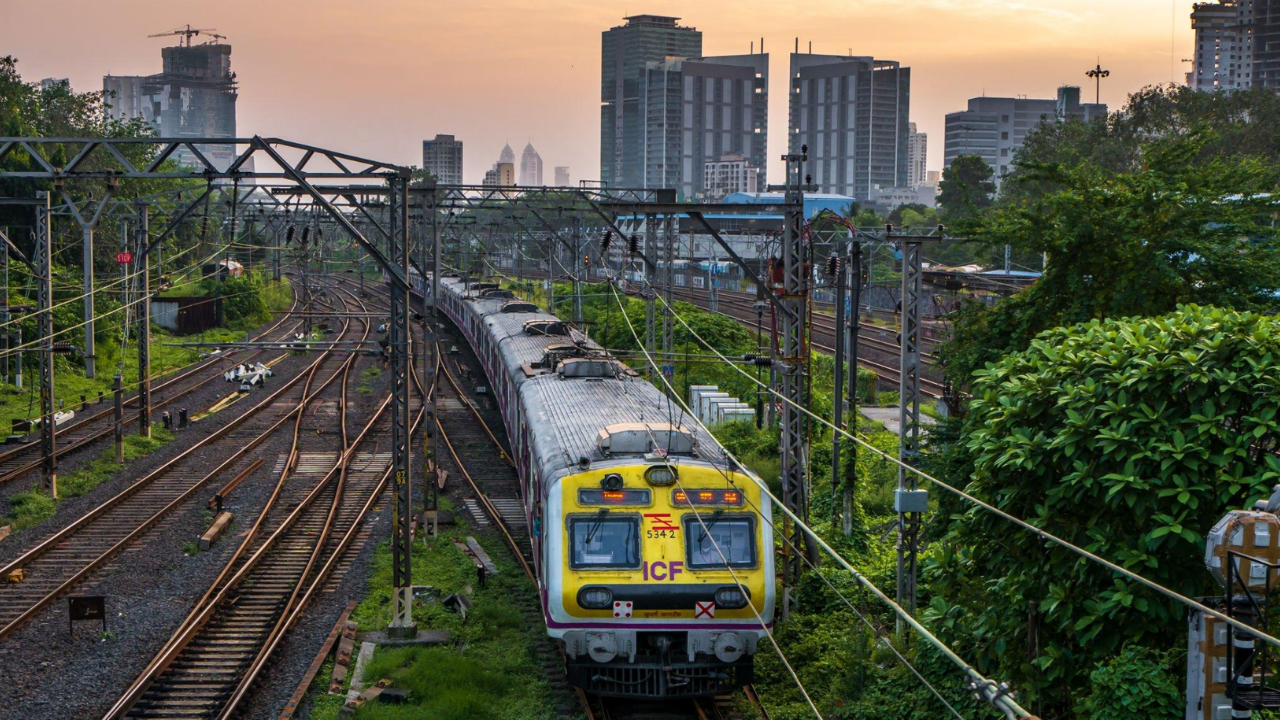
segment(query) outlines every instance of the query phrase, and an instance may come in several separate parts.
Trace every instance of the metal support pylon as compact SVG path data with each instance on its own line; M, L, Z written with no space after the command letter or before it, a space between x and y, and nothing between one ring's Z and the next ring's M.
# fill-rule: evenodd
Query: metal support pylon
M862 283L863 253L861 243L856 236L851 238L850 260L848 268L849 307L847 311L845 327L848 363L847 390L848 411L846 423L855 433L859 422L858 370L861 292ZM856 482L856 471L858 448L856 442L848 445L850 456L846 464L845 482L842 495L842 530L846 537L853 534L853 489Z
M899 424L900 428L899 459L902 463L913 464L919 449L919 405L919 308L922 292L922 243L919 239L901 238L899 244L902 256L900 381L899 386ZM915 505L903 500L905 492L917 491L917 477L899 464L898 485L897 602L913 614L916 606L919 534L922 512L904 510ZM893 239L891 229L885 239Z
M653 285L657 278L652 275L650 270L654 265L657 257L655 243L656 234L654 225L657 217L653 214L645 214L644 219L645 228L644 243L644 255L647 260L643 271L648 282L640 284L642 295L645 301L645 349L652 353L656 346L656 311L655 304L656 296Z
M808 280L802 240L803 212L803 166L806 156L790 154L783 157L787 164L787 180L785 200L789 207L785 217L782 244L783 282L780 299L782 307L779 367L783 398L780 439L780 467L784 504L807 523L808 515L805 456L804 415L796 408L806 407L805 386L805 368L807 364L804 320L807 315L807 294ZM785 621L796 605L796 596L803 565L798 553L807 545L805 532L797 523L783 523L791 525L789 534L791 542L784 559L782 615Z
M399 288L392 282L390 290L391 320L389 331L389 343L392 380L391 415L392 437L392 464L395 492L392 547L393 579L393 616L387 632L402 636L416 635L416 626L412 617L411 535L412 491L410 468L411 449L410 445L409 366L411 355L409 297L409 287ZM389 179L389 261L402 269L406 278L410 277L408 226L408 178Z
M664 357L671 358L674 351L673 342L673 329L672 292L675 245L678 237L674 230L676 216L666 215L663 219L663 270L662 274L664 309L662 321L662 349Z
M42 487L52 497L57 497L57 468L54 411L55 396L53 351L51 246L52 240L50 198L48 192L39 192L36 197L40 202L35 208L36 239L35 246L37 277L37 321L39 344L40 371Z
M150 310L151 296L149 282L150 259L146 250L149 242L149 210L146 204L138 203L137 234L135 264L137 274L138 290L136 295L138 327L138 361L139 413L138 434L143 437L151 437L151 390L150 357Z

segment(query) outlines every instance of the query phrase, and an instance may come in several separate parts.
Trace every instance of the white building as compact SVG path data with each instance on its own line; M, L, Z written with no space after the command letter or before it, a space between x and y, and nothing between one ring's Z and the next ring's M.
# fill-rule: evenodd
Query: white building
M908 124L908 162L907 187L916 188L925 184L926 175L927 145L927 133L918 132L916 123L912 122Z
M742 153L724 153L718 161L704 163L703 191L707 201L718 202L727 195L740 192L755 194L758 190L758 179L760 175L760 169L751 164Z
M1253 81L1253 32L1245 23L1245 16L1254 14L1253 3L1248 0L1220 0L1195 4L1191 15L1192 27L1195 32L1195 49L1192 69L1187 75L1187 84L1194 89L1202 91L1230 90L1250 87Z
M525 186L543 186L543 163L541 158L530 142L523 149L520 166L520 185Z

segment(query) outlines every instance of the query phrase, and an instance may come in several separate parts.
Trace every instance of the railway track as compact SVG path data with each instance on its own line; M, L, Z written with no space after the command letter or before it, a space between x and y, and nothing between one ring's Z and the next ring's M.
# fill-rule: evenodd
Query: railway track
M227 565L181 626L110 711L105 718L231 717L247 698L285 636L349 548L363 520L387 488L391 471L389 397L385 398L354 439L348 439L348 382L355 355L344 360L337 424L338 443L324 452L301 453L297 442L303 423L295 422L293 448L280 469L273 496ZM422 419L422 385L410 408L415 429Z
M153 409L155 413L221 377L224 368L230 365L250 361L260 357L265 351L255 350L243 355L239 352L231 351L194 363L152 387ZM56 457L62 459L98 441L114 435L114 406L108 405L66 426L56 428ZM34 433L30 441L8 449L0 450L0 484L11 482L39 469L41 465L41 447ZM293 306L268 328L254 336L254 341L268 337L288 321L290 315L297 307L296 298ZM123 404L126 410L137 407L138 396L134 394L124 399ZM136 414L126 413L122 424L127 427L137 422ZM296 321L284 334L295 332L301 321Z
M122 551L145 536L156 524L203 489L208 489L217 478L250 471L252 451L290 421L295 421L305 407L341 376L346 360L324 352L290 379L239 416L141 478L82 517L43 540L0 569L0 577L21 580L0 584L0 639L5 638L86 579ZM210 465L209 458L221 458L209 472L200 468ZM342 336L349 331L349 322L343 326ZM330 373L321 370L336 366Z

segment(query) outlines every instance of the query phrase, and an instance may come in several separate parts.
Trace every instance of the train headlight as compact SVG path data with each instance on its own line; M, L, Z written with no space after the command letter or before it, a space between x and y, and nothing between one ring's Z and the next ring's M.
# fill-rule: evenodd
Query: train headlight
M732 663L741 658L746 648L742 637L737 633L722 633L716 637L714 644L714 653L718 660L725 663Z
M578 602L581 607L591 609L606 609L611 607L613 602L613 596L611 590L601 587L583 587L578 594Z
M587 651L591 659L599 663L607 663L613 660L617 655L617 641L614 633L610 632L602 633L588 633L587 638Z
M677 475L676 467L669 465L657 465L646 470L645 474L645 478L648 483L655 486L666 486L671 485L675 482Z
M748 598L741 588L737 587L724 587L715 592L714 599L717 606L729 609L737 609L747 606Z

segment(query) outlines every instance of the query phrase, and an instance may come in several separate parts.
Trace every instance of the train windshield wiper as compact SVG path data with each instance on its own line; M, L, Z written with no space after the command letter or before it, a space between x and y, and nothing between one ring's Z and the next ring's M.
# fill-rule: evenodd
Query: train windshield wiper
M609 508L603 508L597 513L595 521L589 528L585 540L585 544L589 545L595 535L600 529L606 517L609 512Z
M712 527L721 519L724 514L724 510L720 509L716 509L713 514L710 520L705 523L700 531L698 541L700 545L705 540L706 540Z

